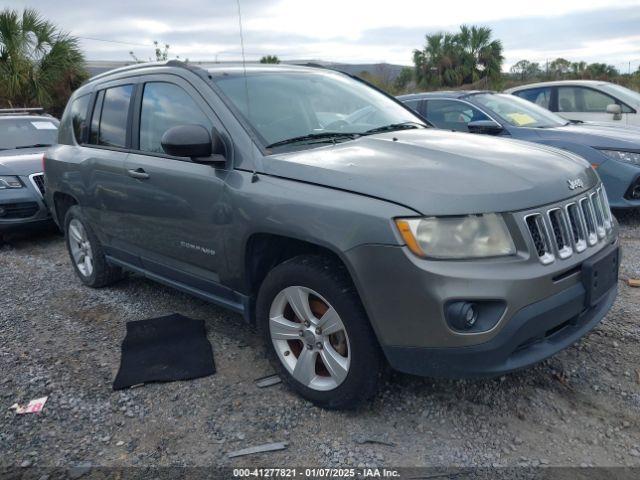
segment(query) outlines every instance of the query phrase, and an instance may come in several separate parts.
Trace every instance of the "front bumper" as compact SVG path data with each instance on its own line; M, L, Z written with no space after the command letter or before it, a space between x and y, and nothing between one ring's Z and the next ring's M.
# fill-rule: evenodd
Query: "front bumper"
M0 215L0 233L4 233L38 227L50 225L52 221L51 217L42 196L30 180L28 176L21 176L20 179L25 188L13 189L6 189L0 190L0 210L5 212Z
M534 364L569 346L592 329L607 313L616 297L617 287L613 286L592 306L585 308L586 290L582 283L584 263L607 254L618 247L616 227L599 245L563 260L557 259L552 265L542 265L537 259L525 256L469 262L433 261L418 259L404 247L372 245L358 247L346 253L356 285L379 342L391 367L403 372L419 375L455 378L498 375ZM496 325L485 331L474 333L454 331L445 318L444 305L453 300L485 301L492 300L503 301L506 307Z
M581 284L577 284L562 292L528 306L516 313L498 335L491 340L479 345L455 348L440 348L384 347L384 351L392 367L403 372L423 376L453 378L488 377L502 375L537 363L572 345L596 326L611 308L617 293L617 285L611 288L598 304L585 310L585 291Z
M618 209L640 208L640 199L635 199L629 194L632 187L640 184L640 167L611 159L603 163L598 167L597 172L605 186L611 208Z

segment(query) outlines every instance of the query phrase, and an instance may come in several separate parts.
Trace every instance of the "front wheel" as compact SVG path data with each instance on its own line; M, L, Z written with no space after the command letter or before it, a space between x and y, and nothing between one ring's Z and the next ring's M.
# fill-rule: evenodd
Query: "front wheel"
M383 365L379 347L357 293L344 267L331 259L319 256L300 256L278 265L267 276L260 289L257 306L257 321L266 343L270 358L287 384L304 397L321 407L333 409L352 408L375 394Z

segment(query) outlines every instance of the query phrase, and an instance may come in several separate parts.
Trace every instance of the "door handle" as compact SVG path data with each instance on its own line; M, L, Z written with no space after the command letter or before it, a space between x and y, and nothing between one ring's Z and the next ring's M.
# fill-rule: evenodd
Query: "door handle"
M138 168L136 169L129 169L128 172L129 176L130 176L137 179L147 179L151 176L147 173L142 168Z

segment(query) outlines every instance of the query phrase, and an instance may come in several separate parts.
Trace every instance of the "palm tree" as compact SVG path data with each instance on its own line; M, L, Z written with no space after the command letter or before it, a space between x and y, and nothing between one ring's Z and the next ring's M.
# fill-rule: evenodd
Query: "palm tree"
M502 63L504 59L502 55L503 48L500 40L491 40L492 32L490 28L462 25L458 34L448 33L438 33L426 35L425 47L421 50L414 50L414 60L416 83L422 87L437 88L443 86L459 86L465 83L473 83L482 78L499 79L501 72Z
M462 24L459 34L457 35L460 48L464 51L462 66L465 83L474 83L482 77L486 77L494 79L500 76L502 63L504 59L502 54L503 50L502 43L498 40L491 40L492 30L487 27L467 26Z
M59 30L53 23L45 20L34 9L26 9L21 13L15 10L5 9L0 14L0 101L12 107L23 106L41 106L55 110L63 108L69 95L87 76L84 66L84 59L76 39Z

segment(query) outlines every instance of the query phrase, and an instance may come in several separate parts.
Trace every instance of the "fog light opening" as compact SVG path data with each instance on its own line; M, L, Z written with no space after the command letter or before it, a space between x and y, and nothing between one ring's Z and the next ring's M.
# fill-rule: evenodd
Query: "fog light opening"
M455 329L464 331L473 328L477 321L478 317L478 310L476 305L472 302L460 301L459 302L455 302L449 305L447 315L450 323Z

